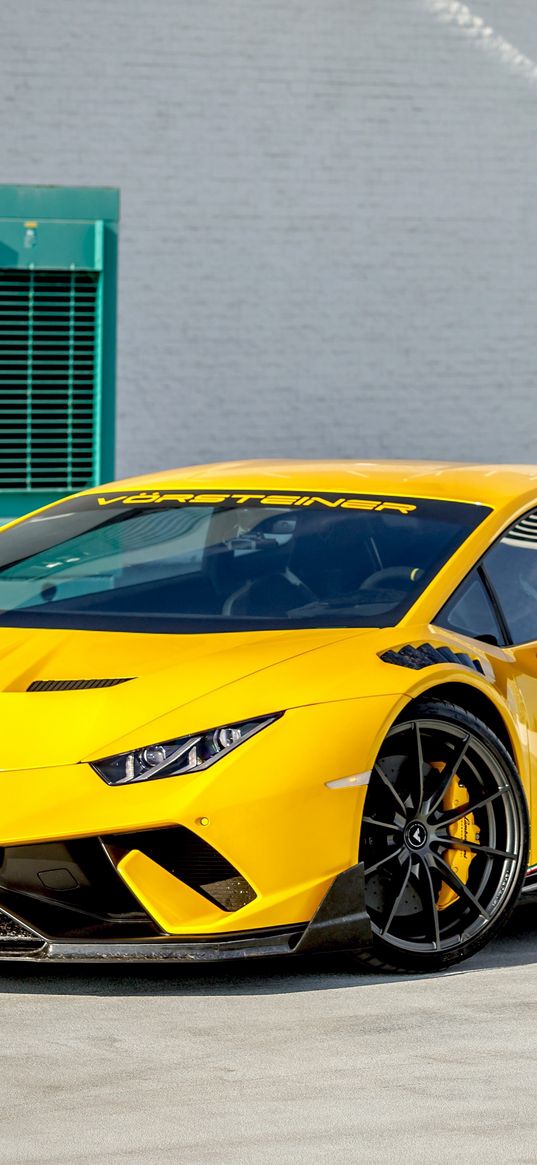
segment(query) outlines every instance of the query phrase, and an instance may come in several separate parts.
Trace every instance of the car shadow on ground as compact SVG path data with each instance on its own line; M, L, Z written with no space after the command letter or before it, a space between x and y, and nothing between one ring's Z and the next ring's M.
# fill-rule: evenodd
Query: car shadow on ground
M518 907L501 936L473 958L457 967L429 976L379 973L337 956L258 959L192 966L155 964L144 966L133 964L127 968L116 964L44 965L12 961L0 963L0 996L12 994L84 996L190 996L270 995L386 985L424 978L475 973L479 971L537 964L537 902Z

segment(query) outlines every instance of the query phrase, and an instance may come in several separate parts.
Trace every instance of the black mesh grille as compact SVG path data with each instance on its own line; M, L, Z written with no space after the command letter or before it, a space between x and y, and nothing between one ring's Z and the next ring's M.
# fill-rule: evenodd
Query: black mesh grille
M18 490L79 489L93 482L96 406L96 334L99 274L85 271L20 270L0 269L0 488Z

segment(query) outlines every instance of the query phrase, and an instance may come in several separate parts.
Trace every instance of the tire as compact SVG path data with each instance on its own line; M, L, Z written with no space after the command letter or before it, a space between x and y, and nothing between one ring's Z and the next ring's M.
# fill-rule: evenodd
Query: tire
M498 933L516 904L527 867L529 827L526 797L511 756L489 727L467 711L449 703L430 698L412 706L410 716L395 723L386 736L373 769L366 798L361 833L359 859L365 863L366 902L373 933L372 947L354 957L374 967L390 970L429 972L447 968L473 955Z

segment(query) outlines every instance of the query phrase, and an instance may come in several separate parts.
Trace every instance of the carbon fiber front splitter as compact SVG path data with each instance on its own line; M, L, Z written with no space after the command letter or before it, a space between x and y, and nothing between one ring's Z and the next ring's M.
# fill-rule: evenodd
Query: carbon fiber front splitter
M0 959L33 962L93 963L116 962L148 963L153 962L202 963L236 959L349 951L368 946L371 940L370 922L365 907L365 889L363 863L338 874L310 922L301 926L240 932L215 941L201 937L187 940L171 938L116 941L59 940L28 932L27 937L0 937Z

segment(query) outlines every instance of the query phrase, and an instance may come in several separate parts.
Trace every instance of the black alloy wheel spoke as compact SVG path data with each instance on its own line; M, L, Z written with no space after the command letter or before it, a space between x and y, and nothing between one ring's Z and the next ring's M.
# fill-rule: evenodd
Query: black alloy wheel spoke
M463 850L468 850L476 854L482 854L486 856L500 858L504 860L516 860L518 855L512 852L504 851L500 849L479 844L479 843L454 837L449 835L444 838L438 836L431 840L443 846Z
M429 862L426 853L419 853L419 872L418 885L424 914L428 913L432 924L432 930L433 936L431 939L433 949L439 950L441 945L438 912L435 894Z
M435 793L428 806L428 815L435 811L443 799L454 776L463 760L470 742L470 734L467 734L463 741L459 750L455 750L449 761L440 775L440 783Z
M490 921L490 915L481 904L469 889L467 885L461 880L448 863L444 861L440 855L431 853L434 866L438 872L442 875L442 878L455 893L483 917L486 921Z
M473 803L469 802L465 805L460 807L456 810L442 814L442 816L435 821L435 828L444 828L462 819L507 793L509 790L509 785L504 785L499 787L492 793L478 801Z
M377 772L385 786L392 795L398 804L400 809L405 817L406 819L407 812L407 808L404 803L399 794L392 783L389 779L382 767L380 761L377 761L375 765L374 771Z
M401 833L403 827L398 825L395 820L391 823L373 818L363 816L362 822L388 831L392 833Z
M368 876L383 866L387 863L400 855L404 851L404 846L401 845L398 849L394 850L389 854L385 856L375 863L364 870L364 875Z
M416 802L414 804L414 809L415 813L419 813L422 807L424 792L424 772L423 749L418 721L414 721L414 740L415 744L418 786L418 793Z
M404 895L410 876L412 865L412 860L408 853L406 863L406 869L401 883L393 901L388 918L382 928L381 933L384 937L388 933L391 925L396 915Z

